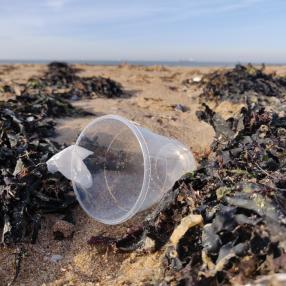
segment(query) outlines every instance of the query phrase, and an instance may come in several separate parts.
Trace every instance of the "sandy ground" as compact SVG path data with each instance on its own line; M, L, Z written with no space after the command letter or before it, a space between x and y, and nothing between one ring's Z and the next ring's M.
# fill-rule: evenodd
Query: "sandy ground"
M159 66L149 67L122 65L124 66L97 66L79 65L81 76L91 76L98 75L111 78L121 83L125 90L129 91L132 96L128 98L118 99L110 99L98 98L76 102L75 105L95 113L94 117L59 119L57 127L58 135L56 139L60 142L70 144L74 142L82 128L93 118L106 114L117 114L138 122L142 125L160 134L178 139L191 148L197 156L208 150L214 135L213 129L208 125L197 120L195 113L199 109L198 96L200 90L194 87L188 88L182 85L182 81L209 72L216 68L201 68L163 67ZM26 253L23 259L22 269L15 285L121 285L143 285L146 279L155 281L160 275L160 253L146 255L116 253L112 250L102 250L88 246L87 242L92 235L101 235L120 236L143 220L146 215L150 210L140 214L124 224L116 226L108 226L98 223L87 216L78 206L74 211L76 222L75 231L72 238L59 241L53 239L52 227L56 220L56 216L48 216L43 222L38 241L35 245L25 245ZM2 65L0 69L0 79L5 82L12 82L21 83L33 76L40 75L47 67L40 65L16 65L12 66ZM0 286L7 285L14 273L14 257L15 249L0 247ZM215 108L226 118L233 113L238 111L240 107L224 102ZM188 112L175 111L173 105L181 104L189 108ZM279 74L286 74L286 67L270 67L269 71L275 70ZM52 255L61 255L62 259L58 262L51 262Z

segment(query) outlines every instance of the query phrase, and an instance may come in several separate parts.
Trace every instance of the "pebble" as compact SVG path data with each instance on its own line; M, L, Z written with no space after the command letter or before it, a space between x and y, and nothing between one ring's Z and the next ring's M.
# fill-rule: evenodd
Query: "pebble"
M56 263L63 259L63 256L61 255L52 255L50 259L52 262Z
M175 110L178 111L185 112L189 110L188 107L185 106L181 104L176 104L174 107Z

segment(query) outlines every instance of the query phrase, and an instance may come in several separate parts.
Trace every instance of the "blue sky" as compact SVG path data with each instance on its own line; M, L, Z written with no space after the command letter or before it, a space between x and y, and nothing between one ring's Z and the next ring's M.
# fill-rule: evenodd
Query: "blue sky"
M42 59L51 60L56 59L71 60L158 60L235 61L271 62L286 62L286 0L128 0L0 0L0 59L8 59L33 60Z

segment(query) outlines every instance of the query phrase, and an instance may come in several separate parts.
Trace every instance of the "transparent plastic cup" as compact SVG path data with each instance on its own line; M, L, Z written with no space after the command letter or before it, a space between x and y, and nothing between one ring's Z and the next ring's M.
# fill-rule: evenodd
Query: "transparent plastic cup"
M138 212L148 208L161 199L164 193L172 187L176 180L186 173L194 170L196 166L194 158L190 150L176 140L167 138L156 134L137 124L119 116L111 115L107 115L96 119L86 126L75 144L93 152L93 154L86 158L84 162L91 174L92 178L92 184L90 188L83 187L74 182L73 185L78 201L86 212L95 219L106 224L116 224L124 222L133 216Z
M178 141L154 133L136 123L115 115L105 115L94 120L84 128L77 140L76 145L71 152L71 169L77 169L73 172L81 180L75 179L75 175L71 176L74 190L78 200L83 209L93 218L103 223L112 225L124 222L139 212L148 208L161 199L165 192L171 188L177 179L186 173L192 171L197 167L194 158L190 150ZM78 164L79 156L78 149L86 155L80 154L84 164ZM87 171L89 176L83 176Z

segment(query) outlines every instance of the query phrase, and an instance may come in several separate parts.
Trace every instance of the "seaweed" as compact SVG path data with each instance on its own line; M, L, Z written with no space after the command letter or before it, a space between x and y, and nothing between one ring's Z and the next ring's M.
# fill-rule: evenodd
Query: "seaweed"
M230 101L236 103L245 103L249 100L262 106L266 107L270 105L274 110L279 111L285 110L286 96L286 77L278 76L274 73L266 73L264 64L261 68L249 64L247 65L242 65L238 64L232 69L222 70L218 70L204 76L199 84L202 88L202 92L200 95L201 101L210 100L217 102L220 102L224 100Z
M109 78L99 76L87 77L80 77L78 74L79 70L63 62L53 62L48 65L48 69L44 76L39 78L33 78L29 80L26 90L32 91L34 88L43 90L48 89L52 89L55 94L66 99L74 100L78 100L82 98L102 97L111 98L117 98L130 96L127 92L123 90L121 84Z
M34 85L31 90L31 79L22 88L21 94L17 95L13 87L4 86L5 91L11 92L14 97L6 101L0 101L0 201L0 216L1 244L10 245L25 241L35 243L41 224L41 217L47 213L70 213L72 208L76 203L70 182L58 174L50 174L47 169L45 161L65 147L54 142L49 138L55 135L55 118L70 116L81 116L92 115L89 112L73 107L69 101L52 90L46 90L39 86ZM73 72L72 68L65 64L53 63L48 66L52 72L61 75L61 81L65 78L66 82L70 82L69 74Z

